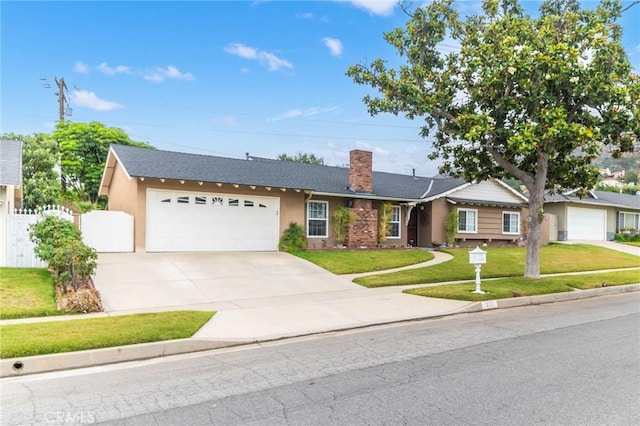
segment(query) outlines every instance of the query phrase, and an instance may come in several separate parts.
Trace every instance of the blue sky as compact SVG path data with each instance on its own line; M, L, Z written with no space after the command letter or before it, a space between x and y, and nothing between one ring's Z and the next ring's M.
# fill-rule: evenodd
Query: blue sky
M51 131L59 115L53 77L65 78L72 115L66 119L76 122L98 121L124 130L135 140L147 142L161 149L243 158L245 154L275 158L278 154L315 153L331 165L348 164L348 151L357 148L373 151L375 170L430 176L437 173L437 164L427 160L431 142L418 137L420 122L387 115L370 117L361 99L371 89L355 85L344 73L349 66L379 58L394 59L395 53L382 37L383 32L402 26L407 19L394 0L313 1L79 2L4 1L0 2L1 26L1 93L0 131L27 134ZM629 9L622 20L625 47L637 73L640 67L640 4ZM460 10L473 11L480 7L477 1L460 2ZM527 9L535 10L540 2L526 2ZM42 87L45 76L52 88Z

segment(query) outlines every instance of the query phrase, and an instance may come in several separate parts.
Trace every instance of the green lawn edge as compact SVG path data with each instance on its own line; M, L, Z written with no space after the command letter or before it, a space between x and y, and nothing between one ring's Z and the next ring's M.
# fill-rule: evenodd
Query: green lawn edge
M57 310L55 287L51 275L46 268L12 268L2 267L0 271L0 319L12 319L34 317L56 316L65 314L64 310Z
M640 258L633 255L587 244L550 244L540 248L541 257L540 266L541 274L548 274L632 268L640 266ZM474 267L468 263L468 255L469 249L448 249L444 252L453 255L453 259L439 264L420 268L356 278L352 281L367 288L435 283L449 281L473 280L475 275ZM525 247L517 248L486 248L487 254L487 264L483 265L481 274L483 278L498 278L522 276L524 272L525 256Z
M417 264L431 260L435 257L433 253L421 249L412 248L408 249L354 250L349 249L322 251L297 251L290 253L315 264L337 275L359 273L372 272Z
M640 271L636 270L609 272L543 277L539 279L532 279L521 277L511 277L485 281L481 281L481 289L487 293L483 294L472 293L475 289L475 282L471 281L463 283L449 284L404 290L403 293L420 296L467 301L480 301L558 293L640 283Z
M197 311L172 311L170 312L148 313L100 318L80 319L57 321L51 321L23 324L0 325L0 359L78 351L186 338L190 337L212 318L215 312Z

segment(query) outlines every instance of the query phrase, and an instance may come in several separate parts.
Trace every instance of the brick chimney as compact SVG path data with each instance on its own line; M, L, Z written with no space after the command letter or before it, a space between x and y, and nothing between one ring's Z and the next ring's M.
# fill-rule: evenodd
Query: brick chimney
M352 189L357 192L373 192L372 171L372 153L368 151L356 150L351 150L350 155L349 184Z
M349 227L347 242L347 246L351 248L371 248L376 247L377 243L378 215L378 211L373 208L373 204L371 199L359 198L352 199L352 210L355 214L355 220ZM350 152L349 185L355 192L364 193L373 193L372 170L372 153L368 151L354 150Z

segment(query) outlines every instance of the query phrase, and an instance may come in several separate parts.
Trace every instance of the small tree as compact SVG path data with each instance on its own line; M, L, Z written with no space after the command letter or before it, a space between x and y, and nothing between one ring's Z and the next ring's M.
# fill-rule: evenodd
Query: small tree
M455 243L455 236L458 231L459 225L459 221L458 214L456 209L452 209L447 217L446 228L447 246L452 247Z
M343 206L338 208L333 212L331 225L334 232L334 238L337 244L344 245L348 235L349 226L355 221L355 213L348 207Z
M391 230L392 206L391 202L384 202L381 207L379 215L378 238L378 243L383 243L387 241L387 237Z

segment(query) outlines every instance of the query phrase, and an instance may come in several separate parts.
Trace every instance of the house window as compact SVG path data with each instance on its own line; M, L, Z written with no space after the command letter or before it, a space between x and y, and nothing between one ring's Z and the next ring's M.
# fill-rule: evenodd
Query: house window
M177 203L182 204L188 204L189 202L189 197L187 196L179 196L181 197L177 197Z
M254 207L254 202L249 200L244 200L244 206L247 207Z
M502 230L503 234L520 234L520 214L516 212L503 212L503 223Z
M195 204L204 205L206 204L206 197L195 196Z
M239 199L231 199L231 197L228 201L228 206L239 206Z
M391 218L389 224L389 231L387 235L388 238L400 238L401 234L400 235L401 211L401 206L392 206Z
M458 209L458 219L459 223L458 228L458 232L463 233L477 233L477 210L473 209Z
M307 235L310 237L327 237L328 235L327 229L328 219L328 202L324 201L309 201L307 204Z
M636 231L640 229L640 213L622 212L618 212L618 232L620 232L624 229L625 230L636 230Z

